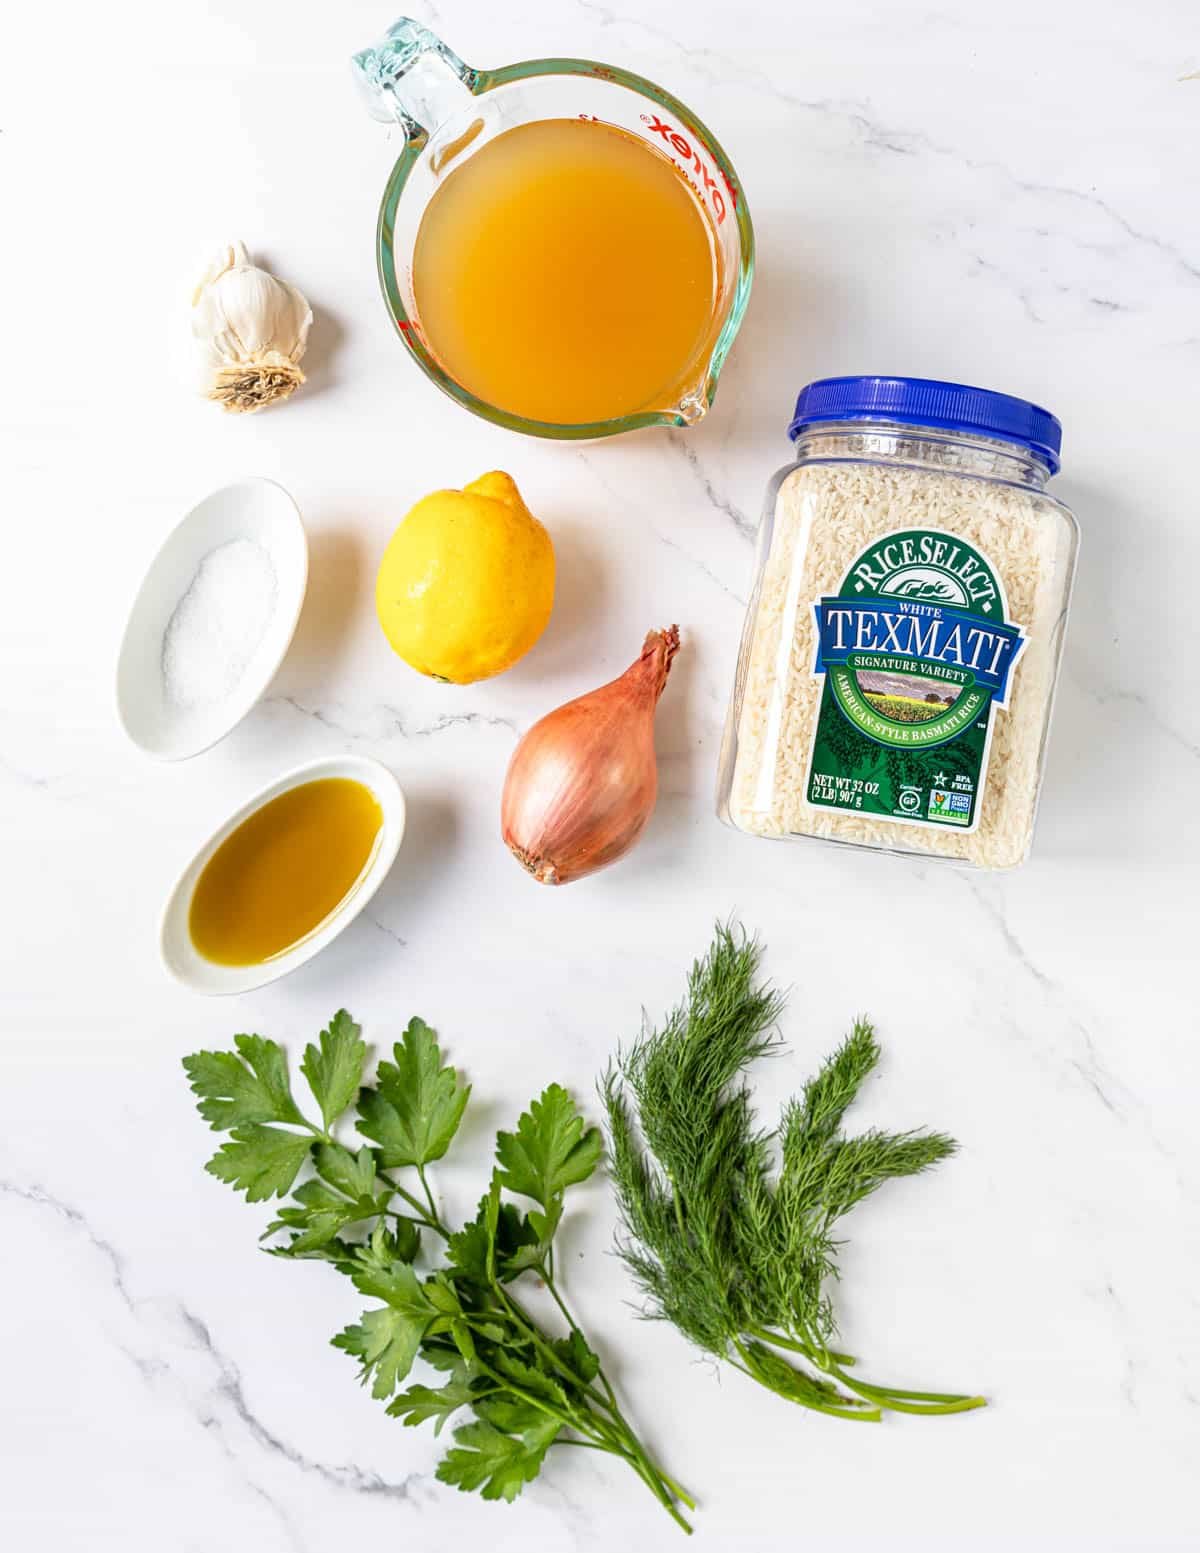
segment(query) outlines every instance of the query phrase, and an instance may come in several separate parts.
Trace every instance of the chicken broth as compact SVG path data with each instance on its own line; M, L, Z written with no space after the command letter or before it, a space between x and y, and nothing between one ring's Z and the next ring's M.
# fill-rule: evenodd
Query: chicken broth
M413 285L420 325L430 350L451 377L485 403L529 419L577 426L673 405L710 349L715 333L720 268L709 222L686 179L663 152L619 128L587 120L547 119L518 126L499 135L446 175L424 211L413 255Z

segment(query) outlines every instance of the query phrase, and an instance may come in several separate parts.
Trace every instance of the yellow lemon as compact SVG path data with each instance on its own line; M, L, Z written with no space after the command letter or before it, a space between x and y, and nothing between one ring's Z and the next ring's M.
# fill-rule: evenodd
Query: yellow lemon
M459 490L440 490L418 501L395 531L384 554L377 577L376 604L380 624L393 650L417 671L462 685L502 673L530 650L545 629L553 606L555 567L553 547L547 530L529 511L510 475L494 470Z

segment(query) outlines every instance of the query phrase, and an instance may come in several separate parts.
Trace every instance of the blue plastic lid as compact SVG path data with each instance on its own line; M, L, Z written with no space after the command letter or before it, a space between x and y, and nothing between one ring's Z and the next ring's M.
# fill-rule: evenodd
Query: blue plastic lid
M955 383L904 377L858 376L827 378L810 383L799 394L788 436L794 439L804 427L827 421L883 421L974 434L1010 442L1025 448L1048 467L1051 475L1059 471L1063 428L1055 416L1038 405L1008 395Z

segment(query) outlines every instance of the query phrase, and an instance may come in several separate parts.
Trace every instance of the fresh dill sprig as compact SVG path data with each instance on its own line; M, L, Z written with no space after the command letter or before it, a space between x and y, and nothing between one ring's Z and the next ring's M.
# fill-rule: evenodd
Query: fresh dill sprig
M759 1128L744 1074L751 1062L781 1049L774 1028L786 1001L778 991L757 981L762 947L734 926L719 926L712 947L689 973L687 996L658 1029L648 1028L618 1056L601 1081L610 1141L610 1170L623 1221L618 1251L648 1299L648 1314L671 1322L697 1346L727 1361L787 1400L835 1416L874 1422L886 1411L939 1415L984 1406L983 1397L879 1387L847 1373L856 1361L835 1348L836 1323L825 1285L837 1273L834 1225L887 1179L919 1173L955 1152L954 1140L934 1131L842 1133L845 1114L880 1057L872 1025L862 1019L814 1077L785 1105L777 1135Z

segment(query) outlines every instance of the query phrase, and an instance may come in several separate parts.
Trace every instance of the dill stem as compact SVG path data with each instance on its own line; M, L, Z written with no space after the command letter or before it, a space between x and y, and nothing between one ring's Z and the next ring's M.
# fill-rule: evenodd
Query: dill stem
M687 1490L660 1467L655 1468L664 1483L673 1494L690 1510L694 1511L696 1507L696 1500Z
M987 1405L985 1397L962 1394L911 1391L874 1385L863 1380L851 1378L832 1363L830 1370L845 1386L878 1406L893 1412L935 1416L945 1415L978 1409Z
M683 1215L681 1199L673 1177L669 1176L671 1184L674 1213L678 1230L681 1238L686 1238L686 1229Z
M832 1401L827 1403L790 1393L774 1383L770 1376L762 1371L755 1363L753 1354L735 1336L730 1339L745 1363L739 1364L733 1360L727 1360L759 1384L763 1385L785 1400L821 1413L854 1421L879 1422L881 1418L880 1404L876 1399L866 1398L875 1405L869 1408L841 1406Z
M882 1397L893 1397L916 1401L968 1404L972 1407L986 1406L986 1398L976 1395L926 1392L887 1387L867 1382L856 1382L863 1388ZM846 1380L847 1385L855 1385L854 1381Z
M750 1325L746 1330L752 1336L773 1346L796 1352L809 1359L817 1366L823 1368L822 1355L839 1364L849 1367L857 1363L854 1356L821 1347L809 1342L798 1341L772 1329Z

